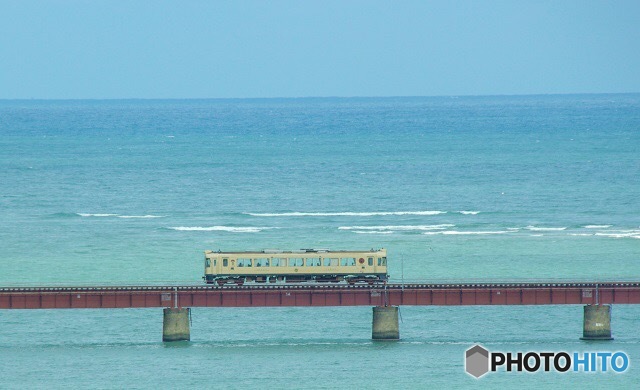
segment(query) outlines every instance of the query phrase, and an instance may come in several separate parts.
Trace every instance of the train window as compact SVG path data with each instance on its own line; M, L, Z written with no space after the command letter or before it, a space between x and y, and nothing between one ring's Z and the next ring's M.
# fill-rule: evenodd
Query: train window
M320 259L318 258L308 258L306 261L306 265L309 266L320 266L321 264Z
M378 260L377 265L380 266L382 265L382 258L378 258Z
M213 262L214 268L217 264L217 260L215 258Z
M387 258L385 257L383 257L382 260L382 265L385 266L386 266L387 262Z
M253 258L253 263L256 267L260 267L269 266L269 258L255 258L254 260Z
M289 266L303 266L303 262L304 263L302 258L292 258L290 259L289 260Z
M281 266L281 259L279 258L272 258L271 261L271 266L278 267L276 266Z
M356 259L354 258L341 258L340 261L340 265L343 266L355 266L355 263Z
M210 267L211 265L211 260L207 258L205 264L206 267Z
M323 261L323 265L326 266L330 266L331 264L331 259L329 258L324 258Z
M223 260L223 266L226 267L228 266L228 260L229 259L225 258Z
M369 257L368 260L368 264L369 266L373 266L373 257Z
M239 267L250 267L251 265L251 259L247 258L239 258L237 261L238 268Z

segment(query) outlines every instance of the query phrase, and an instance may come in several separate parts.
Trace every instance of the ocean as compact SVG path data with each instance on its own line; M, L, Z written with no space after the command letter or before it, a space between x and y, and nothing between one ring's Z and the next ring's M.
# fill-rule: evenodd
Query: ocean
M640 94L568 95L386 98L307 98L303 99L0 101L0 286L156 284L202 284L204 250L240 250L320 248L341 249L387 248L392 282L577 280L582 281L640 281ZM637 331L640 308L633 305L614 305L612 319L613 342L582 342L582 305L529 307L401 307L400 342L371 341L371 308L193 308L190 343L163 344L161 309L61 310L0 310L0 388L360 388L570 387L640 388L640 336ZM501 351L625 351L631 360L625 373L491 373L478 380L464 373L464 352L476 343Z

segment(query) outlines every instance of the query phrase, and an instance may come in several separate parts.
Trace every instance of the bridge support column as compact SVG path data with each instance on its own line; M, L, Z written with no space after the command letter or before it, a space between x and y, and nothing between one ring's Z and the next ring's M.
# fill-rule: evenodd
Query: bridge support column
M163 342L180 341L190 341L190 328L189 324L190 308L165 308L163 311Z
M585 305L584 309L583 336L580 340L614 340L611 336L611 305Z
M372 337L373 340L399 340L398 306L378 306L373 308Z

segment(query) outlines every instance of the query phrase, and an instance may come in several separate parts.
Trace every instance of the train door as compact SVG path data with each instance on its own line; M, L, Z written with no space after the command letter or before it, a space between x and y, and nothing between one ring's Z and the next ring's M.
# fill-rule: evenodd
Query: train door
M223 258L222 261L222 265L221 274L228 274L229 272L229 267L230 263L229 262L229 258Z

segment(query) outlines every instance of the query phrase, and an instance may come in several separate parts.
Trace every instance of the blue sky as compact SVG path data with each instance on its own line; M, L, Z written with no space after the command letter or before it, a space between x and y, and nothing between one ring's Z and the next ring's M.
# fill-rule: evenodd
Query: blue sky
M120 1L116 0L0 1L0 99L163 98L219 98L345 96L416 96L640 92L640 1L557 0L553 1L331 1Z

